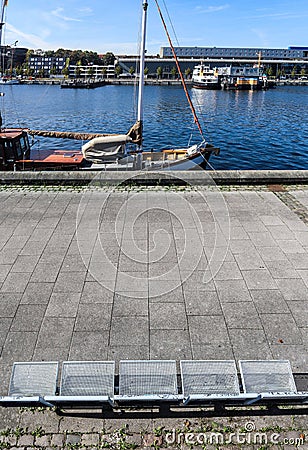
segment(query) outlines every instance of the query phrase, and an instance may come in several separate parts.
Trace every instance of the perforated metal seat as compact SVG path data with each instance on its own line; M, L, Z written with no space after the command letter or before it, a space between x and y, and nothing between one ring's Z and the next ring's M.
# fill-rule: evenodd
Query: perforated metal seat
M114 393L114 379L115 363L110 361L108 362L90 361L92 362L64 362L62 366L62 371L60 389L60 396L102 396L113 397Z
M57 387L58 371L59 366L57 362L18 362L13 364L12 372L8 395L12 397L17 396L38 396L55 395Z
M290 362L286 360L267 360L251 361L244 360L239 361L239 365L243 383L244 392L255 392L259 393L266 392L274 392L295 393L297 391L292 373Z
M72 408L77 407L85 408L90 407L96 407L100 408L107 403L113 405L114 389L115 365L114 361L83 361L71 362L63 362L59 396L49 396L45 397L46 401L58 407Z
M18 362L13 364L10 383L9 387L8 396L4 397L0 397L0 405L5 407L12 406L37 406L41 405L48 406L53 406L47 402L44 397L50 395L55 395L57 390L58 368L58 362Z
M239 364L242 380L244 392L249 393L255 392L259 394L258 400L283 400L307 402L308 396L308 392L298 392L294 380L290 363L288 360L261 360L253 361L241 360Z
M143 399L148 400L168 400L176 398L178 391L177 386L176 361L160 361L150 360L148 361L120 361L120 374L119 393L118 400L139 400Z
M195 395L239 395L240 393L236 366L234 361L224 361L206 360L202 361L194 360L190 361L180 361L182 381L182 386L184 397Z

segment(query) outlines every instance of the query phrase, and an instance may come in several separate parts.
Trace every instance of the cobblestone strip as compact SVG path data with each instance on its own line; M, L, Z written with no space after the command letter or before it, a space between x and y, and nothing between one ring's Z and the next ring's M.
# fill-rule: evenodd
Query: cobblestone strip
M288 192L281 192L275 191L274 193L289 209L293 212L306 224L308 224L308 211L306 207L297 199L291 194Z

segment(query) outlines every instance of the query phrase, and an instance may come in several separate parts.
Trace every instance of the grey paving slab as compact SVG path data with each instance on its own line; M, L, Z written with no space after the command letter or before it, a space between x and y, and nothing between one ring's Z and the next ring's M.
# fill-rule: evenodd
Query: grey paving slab
M184 293L186 312L188 316L192 315L194 316L217 315L221 315L222 311L220 303L217 292L213 291L193 290L186 290L185 288Z
M288 259L292 264L295 269L308 269L308 253L299 253L297 254L288 254Z
M61 318L45 317L42 322L37 341L37 347L62 347L66 348L70 344L72 336L74 324L75 322L74 318Z
M272 315L264 314L260 315L263 326L266 333L267 338L270 344L274 344L283 343L287 345L303 345L301 333L292 315L293 314L283 314L281 313Z
M188 331L178 330L150 330L150 359L173 359L177 360L184 359L192 359L192 354L190 337Z
M81 297L80 303L113 303L114 292L103 285L96 281L86 281L84 284Z
M69 360L85 361L86 360L106 360L108 356L109 336L109 331L101 331L97 332L91 331L75 331L73 333L71 343L69 349Z
M26 304L48 304L52 291L53 287L53 283L45 282L34 282L30 281L24 291L22 296L21 303Z
M149 321L151 330L159 329L170 330L187 330L188 327L185 307L183 303L151 303L149 309Z
M0 281L2 284L5 280L10 271L12 266L7 264L1 264L0 267Z
M58 293L62 292L71 293L81 293L83 289L84 282L86 277L86 270L79 272L61 272L59 273L53 289L54 292Z
M308 299L301 301L293 301L287 302L288 304L289 309L295 321L296 325L300 328L304 328L308 327Z
M263 359L272 359L272 355L270 347L263 329L256 330L246 329L230 329L229 332L230 340L232 347L235 359L250 359L254 360Z
M299 274L288 260L284 261L280 261L279 260L275 261L268 261L266 264L267 269L268 269L273 277L274 278L300 278Z
M261 269L249 270L243 270L242 275L247 285L248 289L276 289L277 287L275 280L270 273L267 268L259 268Z
M216 343L218 344L210 344L206 345L192 344L192 351L193 359L198 360L230 360L234 359L234 355L232 347L229 343L222 344Z
M277 242L279 246L285 254L290 254L305 253L305 249L299 241L295 239L292 239L288 240L277 240Z
M110 336L110 345L148 345L149 341L149 328L148 317L112 317L111 323Z
M48 304L45 315L48 317L76 317L81 296L81 293L53 293L50 298Z
M202 345L215 344L219 343L221 344L229 342L229 338L226 324L223 315L218 316L208 315L206 316L192 316L188 317L188 321L190 333L191 341L194 346L195 344Z
M277 285L281 292L285 300L304 300L308 298L308 289L304 282L302 280L298 279L277 279L276 281Z
M221 303L230 302L251 302L251 296L244 280L215 280L215 285L217 289L218 296Z
M22 273L17 276L13 273L9 273L6 277L4 282L3 283L1 288L1 292L6 293L4 292L13 293L23 293L30 279L30 274L28 273Z
M0 347L2 348L4 345L6 338L11 326L12 320L12 319L7 317L5 318L0 318Z
M74 328L75 331L95 331L93 332L102 331L107 331L110 329L110 325L112 310L112 305L107 303L103 305L99 304L80 304L79 307Z
M237 329L260 329L262 326L259 315L255 306L252 302L238 302L234 303L223 303L222 308L227 327L230 329L234 328Z
M9 331L6 336L6 340L3 346L1 355L0 359L0 363L9 363L11 364L16 361L28 361L32 358L36 343L38 334L37 332L24 332L26 331L18 332L13 332Z
M121 295L120 293L116 293L114 297L113 307L112 314L114 316L126 316L130 317L135 316L148 316L149 310L148 302L148 298L134 298L137 293L129 292L129 295Z
M259 290L251 290L250 293L256 308L259 313L269 314L282 313L289 313L289 309L288 305L283 296L282 292L279 290L272 290L263 289Z
M44 317L45 311L47 306L43 304L20 304L17 310L11 326L11 331L39 331L40 329L41 323Z
M22 294L14 293L1 293L0 291L0 317L14 317L16 313L19 304L22 296Z

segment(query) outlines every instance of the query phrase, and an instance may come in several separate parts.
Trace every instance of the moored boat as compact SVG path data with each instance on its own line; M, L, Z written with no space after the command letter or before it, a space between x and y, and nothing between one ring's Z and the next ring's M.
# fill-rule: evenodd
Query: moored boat
M202 63L194 67L192 78L192 84L194 88L203 89L220 89L221 87L218 76L217 69L211 69L210 66L206 66Z
M219 148L207 143L203 135L202 129L190 97L174 51L174 55L180 76L188 101L193 113L194 121L201 135L201 142L184 148L174 148L170 145L171 149L161 149L157 151L143 152L143 107L146 30L148 0L142 0L142 31L141 35L139 71L138 110L136 121L126 134L115 134L111 135L101 134L92 134L7 128L3 128L0 122L0 170L63 170L67 169L114 170L189 170L199 168L206 168L210 155L219 153ZM33 150L29 143L29 135L89 140L82 148L82 151L57 150L37 151ZM167 33L170 44L173 47L160 10L157 0L155 0L160 15ZM7 2L3 0L3 9Z

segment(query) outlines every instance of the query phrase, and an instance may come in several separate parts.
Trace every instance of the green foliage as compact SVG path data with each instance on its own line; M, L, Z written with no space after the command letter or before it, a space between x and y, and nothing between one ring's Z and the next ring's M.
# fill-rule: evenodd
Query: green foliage
M119 65L118 64L115 68L115 72L117 76L123 73L123 71L122 67Z
M45 434L45 430L40 426L39 425L36 429L31 432L31 435L39 438L40 437L44 436Z
M112 52L108 52L102 57L102 61L103 65L114 65L115 59L115 57L113 53Z

